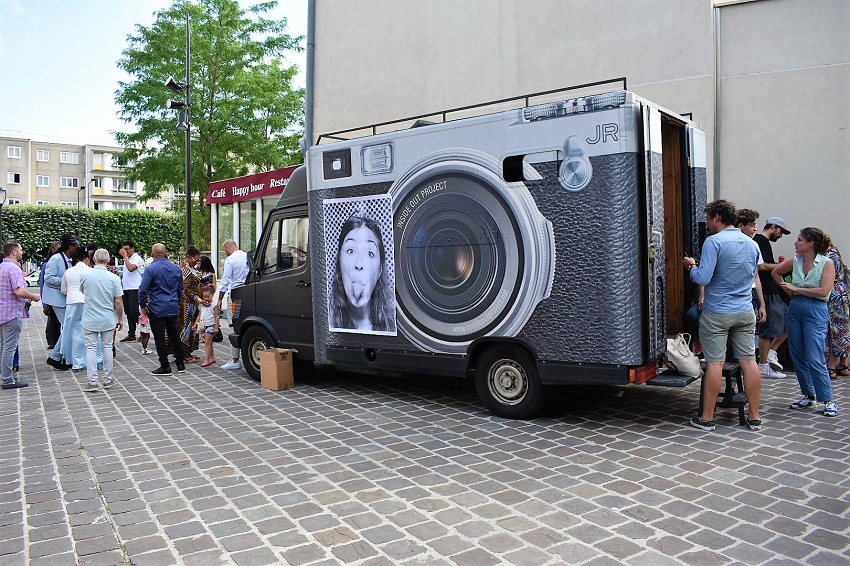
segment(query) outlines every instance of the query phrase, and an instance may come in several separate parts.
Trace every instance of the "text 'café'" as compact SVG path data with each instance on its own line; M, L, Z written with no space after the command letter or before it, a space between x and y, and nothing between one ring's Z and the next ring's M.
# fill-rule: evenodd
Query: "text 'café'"
M211 258L218 271L222 268L223 258L221 248L224 241L231 238L235 240L241 249L246 251L254 249L261 235L265 221L287 185L290 177L298 166L293 166L215 182L209 184L206 202L211 208Z

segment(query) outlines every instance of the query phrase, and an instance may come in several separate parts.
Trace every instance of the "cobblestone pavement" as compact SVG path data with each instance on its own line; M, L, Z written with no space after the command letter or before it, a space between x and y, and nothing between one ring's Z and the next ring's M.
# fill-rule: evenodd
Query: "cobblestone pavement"
M786 407L799 396L795 379L765 381L763 399L764 431L752 432L738 426L736 412L720 412L716 433L703 433L685 425L698 403L698 387L676 390L648 387L574 387L555 391L543 418L523 422L498 419L484 411L469 386L431 377L396 379L327 374L297 380L295 388L281 392L266 391L243 373L190 366L187 373L166 378L153 377L154 356L141 356L139 344L118 344L117 388L90 394L81 391L85 375L47 367L41 314L28 322L21 344L21 377L32 382L28 389L0 391L0 565L222 564L361 565L487 565L846 564L850 563L850 431L849 378L835 384L840 414L831 420L812 410L792 411ZM227 348L218 344L220 363L227 359Z

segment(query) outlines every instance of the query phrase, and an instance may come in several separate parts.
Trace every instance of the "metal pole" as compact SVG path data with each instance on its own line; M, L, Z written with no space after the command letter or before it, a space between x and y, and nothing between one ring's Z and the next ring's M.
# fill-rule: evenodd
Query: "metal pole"
M186 94L186 112L187 124L185 146L185 154L186 158L185 171L186 220L186 245L187 249L193 243L192 232L192 207L191 184L191 115L190 92L191 88L190 83L190 20L189 5L187 1L186 6L186 86L185 90Z
M5 244L5 239L3 238L2 225L2 210L6 203L7 191L2 187L0 187L0 244ZM2 256L0 256L0 261L2 261Z

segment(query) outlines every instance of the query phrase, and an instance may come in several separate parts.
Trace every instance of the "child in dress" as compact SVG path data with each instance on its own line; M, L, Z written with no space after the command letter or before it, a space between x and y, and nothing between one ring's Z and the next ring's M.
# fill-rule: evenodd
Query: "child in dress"
M140 340L142 347L142 355L149 355L153 353L152 350L148 349L148 345L150 337L149 317L144 314L140 314L138 321L138 329Z
M219 328L219 314L217 305L214 301L214 290L212 286L205 286L202 290L203 301L199 305L193 326L193 331L198 333L202 338L204 344L205 356L205 360L200 365L200 367L206 367L215 363L213 338Z

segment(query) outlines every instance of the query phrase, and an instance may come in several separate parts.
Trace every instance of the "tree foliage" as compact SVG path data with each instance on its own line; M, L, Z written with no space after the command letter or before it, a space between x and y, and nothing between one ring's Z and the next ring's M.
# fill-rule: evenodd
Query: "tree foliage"
M74 234L83 244L94 243L116 255L120 243L126 240L133 240L140 252L149 251L154 243L164 243L169 252L176 252L182 249L185 232L185 217L178 214L136 210L114 210L100 211L63 206L14 205L3 207L2 216L2 235L5 240L12 239L21 242L26 258L35 259L43 257L52 243L59 241L63 234Z
M303 132L304 90L292 87L297 68L285 61L286 52L299 51L301 38L286 35L286 20L269 20L261 16L278 3L270 0L243 10L236 0L178 0L168 9L157 12L155 22L149 27L138 25L117 65L132 77L128 82L120 82L116 97L122 120L135 126L135 133L116 133L119 143L126 148L128 178L146 183L141 200L154 198L173 187L185 187L185 133L175 129L179 111L164 108L167 98L183 99L163 86L169 75L181 83L185 81L185 17L188 9L190 20L190 88L192 148L193 239L203 247L209 243L209 211L204 202L210 182L300 163L302 159L297 143ZM183 213L186 204L175 199L173 208Z

